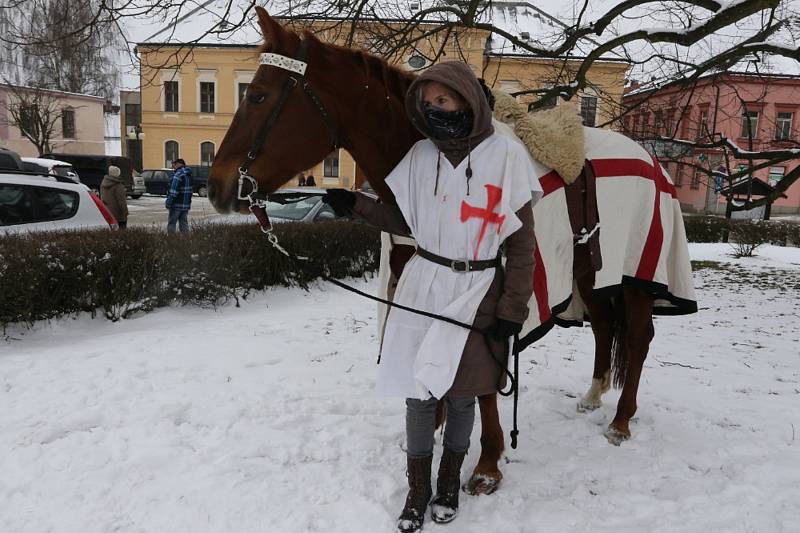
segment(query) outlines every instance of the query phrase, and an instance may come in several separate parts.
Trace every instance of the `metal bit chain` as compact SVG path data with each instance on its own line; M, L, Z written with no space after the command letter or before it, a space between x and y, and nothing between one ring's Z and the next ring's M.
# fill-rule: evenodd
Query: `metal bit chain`
M289 258L291 257L288 251L279 244L277 235L274 234L271 228L264 231L270 244L277 250L284 255Z

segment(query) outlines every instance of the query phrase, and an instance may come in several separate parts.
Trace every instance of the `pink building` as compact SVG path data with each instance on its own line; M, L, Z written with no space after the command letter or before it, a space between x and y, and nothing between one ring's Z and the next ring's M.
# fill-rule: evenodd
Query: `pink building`
M57 91L42 90L47 96L47 105L58 107L60 114L51 139L51 150L55 152L82 154L105 154L104 109L105 99L100 97ZM0 83L0 147L12 150L23 156L39 156L36 146L27 139L21 132L18 124L14 123L9 109L19 102L15 98L15 91L25 91L20 86L11 91L8 85Z
M748 160L737 159L720 148L701 149L695 148L685 149L668 142L651 140L655 138L682 139L708 143L725 137L744 150L756 151L800 148L800 76L732 73L722 73L701 78L694 87L670 87L648 90L633 88L623 98L625 107L632 110L623 120L623 128L627 134L641 141L658 156L674 179L683 211L725 214L727 199L718 193L718 188L707 172L713 170L733 173L748 168ZM766 184L774 185L800 164L800 157L754 170L753 175ZM789 188L785 198L777 200L771 207L771 214L800 214L800 180ZM763 161L754 160L753 164L758 167Z

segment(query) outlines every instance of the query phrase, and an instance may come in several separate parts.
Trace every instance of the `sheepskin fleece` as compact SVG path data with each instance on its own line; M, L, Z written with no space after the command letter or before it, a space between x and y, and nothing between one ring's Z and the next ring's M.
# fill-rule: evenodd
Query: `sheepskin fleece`
M573 183L581 173L585 161L584 130L577 107L573 102L565 102L554 108L529 114L525 107L508 94L494 89L495 104L493 113L496 119L509 125L517 136L528 148L533 158L548 167L556 171L567 184Z

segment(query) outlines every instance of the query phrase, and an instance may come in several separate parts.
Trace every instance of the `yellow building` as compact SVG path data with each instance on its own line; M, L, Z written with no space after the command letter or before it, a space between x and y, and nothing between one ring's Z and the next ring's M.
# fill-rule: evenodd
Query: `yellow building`
M142 147L144 168L158 168L170 165L174 159L181 157L190 165L210 165L249 83L252 79L258 66L257 45L196 44L187 59L175 63L186 52L182 45L149 42L139 44L137 48L140 57L142 87L141 92L142 130L145 134ZM510 92L548 88L556 81L565 79L579 65L579 58L559 60L546 60L520 54L504 43L490 40L488 32L480 30L461 30L457 38L451 34L442 59L462 58L490 85ZM595 126L607 122L621 102L625 76L629 65L626 61L612 60L595 62L588 75L590 87L581 94L581 110L585 124ZM313 175L318 186L352 188L358 180L360 171L350 155L343 149L331 155L308 172ZM426 57L438 43L425 40L417 44L418 49L393 59L395 64L413 70L430 66ZM316 34L324 42L340 41L330 30L321 30ZM317 23L310 23L304 27L313 29ZM540 13L528 5L529 13ZM507 9L503 3L494 9ZM520 96L523 101L534 96ZM179 68L168 68L179 63Z

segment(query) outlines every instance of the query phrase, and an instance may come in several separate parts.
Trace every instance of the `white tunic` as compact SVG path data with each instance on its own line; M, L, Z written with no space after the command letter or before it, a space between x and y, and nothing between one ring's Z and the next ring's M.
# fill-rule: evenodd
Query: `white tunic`
M473 173L467 195L466 158L454 168L443 154L439 164L438 194L434 195L438 149L429 139L418 141L386 179L419 247L452 260L485 260L495 258L501 243L522 225L514 213L531 200L531 191L541 191L528 151L515 139L496 132L473 149L470 158ZM463 328L393 308L389 314L383 341L377 388L380 395L425 399L432 397L441 398L452 386L469 331ZM394 300L398 304L446 316L470 325L495 275L495 268L461 274L415 255L407 264L399 281Z

